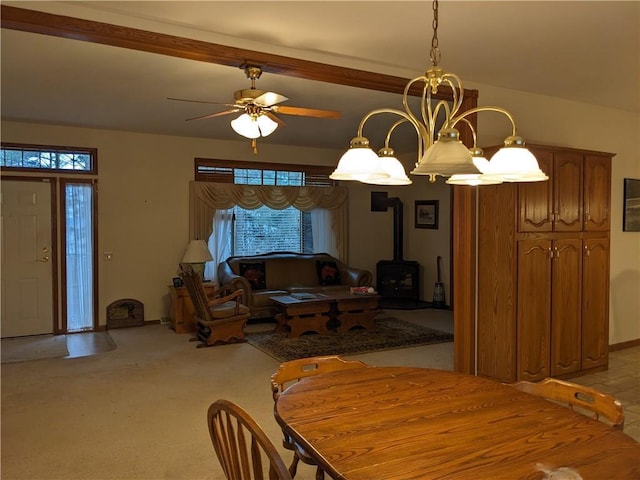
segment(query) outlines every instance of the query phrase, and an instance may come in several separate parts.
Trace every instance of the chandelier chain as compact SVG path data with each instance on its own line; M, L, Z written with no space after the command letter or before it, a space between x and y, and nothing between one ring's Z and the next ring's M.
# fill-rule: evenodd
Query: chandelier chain
M439 45L437 33L438 25L438 0L434 0L432 5L433 11L433 22L432 20L433 34L430 52L430 59L433 66L437 66L441 57L441 55L438 44Z

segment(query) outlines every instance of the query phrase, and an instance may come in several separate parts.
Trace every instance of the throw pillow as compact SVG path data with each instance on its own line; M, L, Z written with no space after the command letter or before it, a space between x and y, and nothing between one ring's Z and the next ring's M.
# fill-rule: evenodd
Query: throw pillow
M316 265L318 275L319 283L324 286L333 285L337 285L341 284L340 272L337 266L336 262L330 261L323 261L317 260Z
M253 290L259 290L266 289L266 279L265 262L260 262L256 263L239 263L239 274L247 279Z

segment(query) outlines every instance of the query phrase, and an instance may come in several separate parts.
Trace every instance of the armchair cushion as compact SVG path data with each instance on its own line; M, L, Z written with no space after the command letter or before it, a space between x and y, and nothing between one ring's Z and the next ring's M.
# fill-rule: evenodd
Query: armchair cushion
M239 304L235 301L227 301L227 302L210 307L211 315L213 319L221 319L233 317L237 315L243 315L249 313L249 308L242 304Z

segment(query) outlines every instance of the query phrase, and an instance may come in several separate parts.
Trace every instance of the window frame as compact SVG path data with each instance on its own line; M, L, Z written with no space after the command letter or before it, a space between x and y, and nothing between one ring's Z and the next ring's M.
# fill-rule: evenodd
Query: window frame
M267 171L284 172L302 172L304 180L303 185L325 187L337 186L338 182L329 178L334 168L314 165L288 164L216 159L199 158L197 156L194 160L194 177L195 181L223 183L231 183L235 184L234 177L234 169L258 170ZM279 186L277 185L267 185L261 184L265 186ZM205 169L212 170L208 172L203 171Z
M0 142L0 149L12 150L49 152L79 154L87 154L90 158L90 168L85 170L66 169L56 168L40 168L0 166L0 172L19 172L42 173L48 172L69 175L97 175L98 171L98 148L47 145Z

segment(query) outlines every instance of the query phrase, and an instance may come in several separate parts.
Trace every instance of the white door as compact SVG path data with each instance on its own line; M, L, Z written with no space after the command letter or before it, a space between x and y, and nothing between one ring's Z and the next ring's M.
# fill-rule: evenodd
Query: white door
M18 181L2 180L1 185L1 297L0 337L21 336L52 333L54 325L53 316L53 288L51 250L52 246L51 215L51 186L49 182L35 181Z

